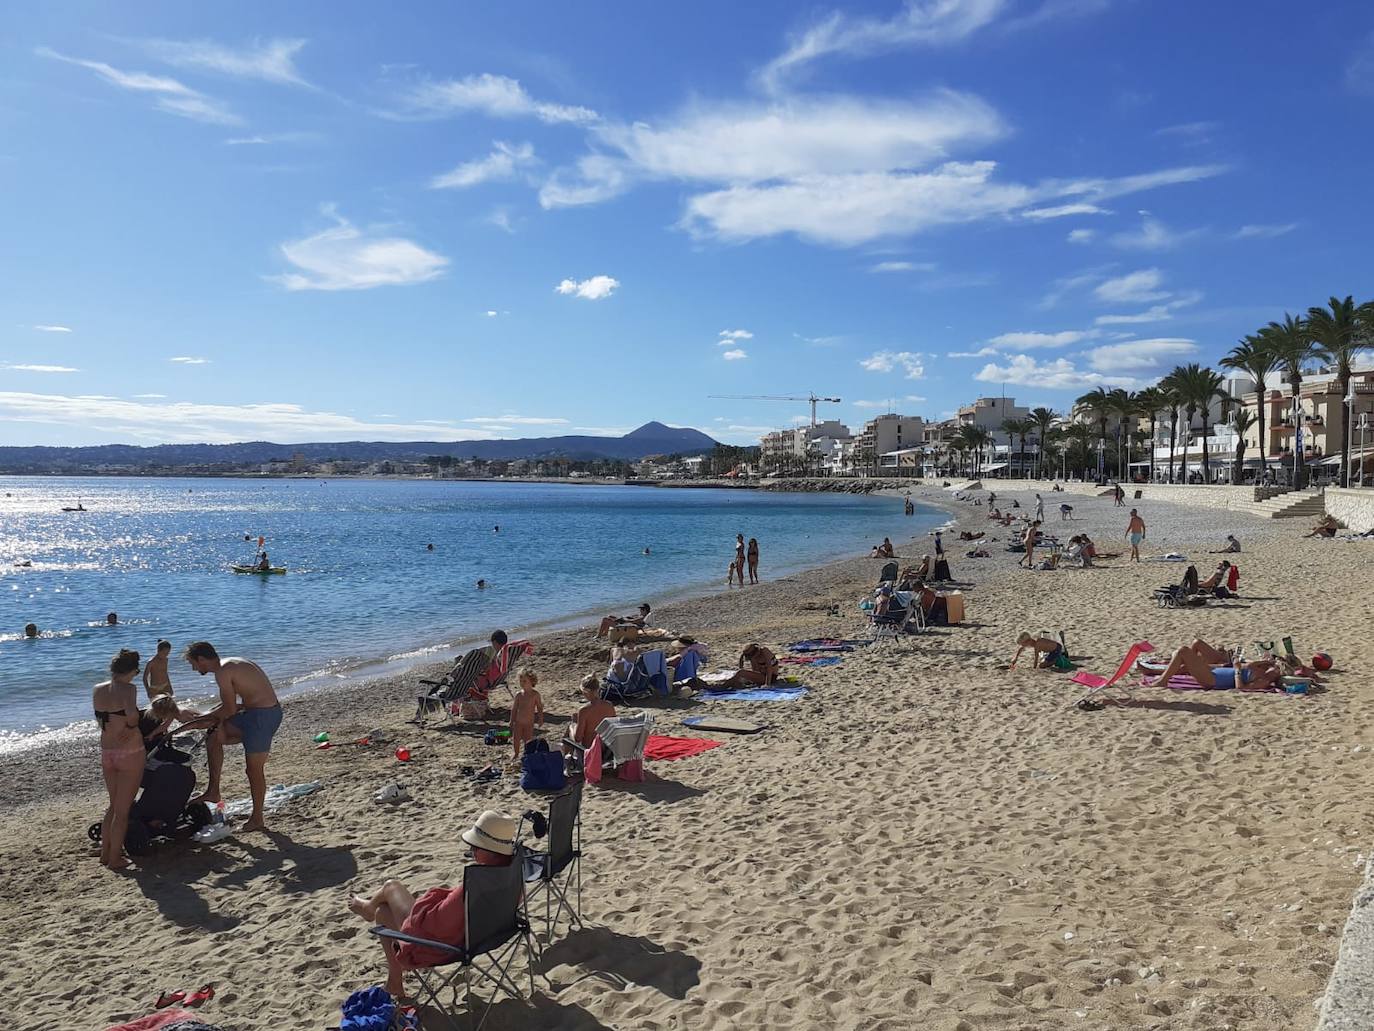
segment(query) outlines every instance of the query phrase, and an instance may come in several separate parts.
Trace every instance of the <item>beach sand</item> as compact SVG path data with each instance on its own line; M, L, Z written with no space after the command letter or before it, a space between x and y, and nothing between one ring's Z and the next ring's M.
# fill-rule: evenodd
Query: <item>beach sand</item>
M681 762L651 764L648 784L587 787L583 809L583 913L588 925L545 949L534 1001L500 1001L487 1027L516 1028L1162 1029L1280 1030L1312 1027L1369 839L1366 788L1374 756L1370 710L1373 545L1298 539L1305 524L1142 502L1149 529L1144 555L1183 550L1204 570L1228 530L1243 541L1241 598L1199 611L1158 609L1149 590L1181 576L1182 566L1114 560L1097 569L1024 572L1002 548L1011 531L991 529L993 558L973 561L947 533L955 576L968 582L966 624L849 653L839 665L805 671L808 695L788 704L670 701L654 707L660 732L683 733L681 717L706 710L757 719L770 729ZM468 732L413 729L414 675L293 700L268 772L271 782L324 781L324 789L275 813L270 834L236 834L214 845L167 845L127 876L101 869L84 833L105 807L96 761L89 754L32 756L0 763L0 863L9 885L0 923L11 959L2 969L7 1027L95 1028L149 1012L160 990L217 984L203 1018L242 1031L337 1026L342 999L385 978L380 951L344 900L393 876L416 890L455 882L465 853L457 835L485 808L517 813L531 806L513 778L474 787L456 769L509 757ZM1083 668L1108 675L1134 639L1170 648L1198 636L1223 645L1292 635L1301 653L1327 649L1337 660L1327 691L1308 697L1137 689L1126 704L1086 713L1070 706L1082 692L1061 673L1007 668L1018 630L1064 630ZM850 559L794 577L655 608L655 620L708 642L719 668L752 639L776 647L805 636L861 634L857 602L881 563ZM582 674L605 668L589 629L543 636L533 660L556 738ZM1075 530L1092 532L1101 550L1124 550L1125 509L1077 496ZM413 748L414 760L401 766L387 746L316 751L310 739L319 729L346 741L379 726ZM370 796L391 779L406 783L413 801L382 806ZM226 796L246 794L239 750L226 759ZM985 509L958 506L963 526L986 530ZM924 538L897 544L904 559L932 550Z

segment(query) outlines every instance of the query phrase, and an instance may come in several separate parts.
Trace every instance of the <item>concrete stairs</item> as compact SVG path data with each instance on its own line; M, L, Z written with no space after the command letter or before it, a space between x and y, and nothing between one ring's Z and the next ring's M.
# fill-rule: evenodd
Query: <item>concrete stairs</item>
M1325 514L1325 504L1323 488L1318 487L1304 490L1289 491L1268 497L1264 500L1232 502L1230 508L1235 511L1241 511L1262 517L1273 518L1294 518L1298 517L1317 518Z

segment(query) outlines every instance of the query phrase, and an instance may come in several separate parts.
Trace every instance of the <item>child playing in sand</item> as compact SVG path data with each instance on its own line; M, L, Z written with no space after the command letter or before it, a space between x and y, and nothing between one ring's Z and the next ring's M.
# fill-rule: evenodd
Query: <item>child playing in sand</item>
M544 720L544 713L541 696L535 689L537 682L537 675L530 667L522 667L518 675L519 690L514 694L510 714L510 725L514 759L519 760L524 743L533 739L536 723L542 727Z
M1049 638L1036 636L1028 632L1021 632L1017 637L1018 649L1008 669L1015 669L1022 652L1029 647L1033 653L1032 668L1053 668L1059 657L1065 653L1062 643Z

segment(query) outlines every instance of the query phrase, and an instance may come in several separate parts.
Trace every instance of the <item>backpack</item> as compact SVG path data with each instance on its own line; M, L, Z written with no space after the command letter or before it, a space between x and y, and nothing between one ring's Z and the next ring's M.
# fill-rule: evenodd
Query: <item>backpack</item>
M551 751L547 741L540 739L533 739L526 743L521 763L520 787L526 791L549 791L562 790L566 784L562 752Z

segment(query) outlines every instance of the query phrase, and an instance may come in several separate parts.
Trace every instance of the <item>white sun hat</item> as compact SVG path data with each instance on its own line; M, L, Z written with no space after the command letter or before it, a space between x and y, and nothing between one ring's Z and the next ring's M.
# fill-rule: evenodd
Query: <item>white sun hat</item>
M503 855L509 856L513 855L517 825L514 819L503 814L488 810L482 813L471 827L460 836L462 840L472 846Z

